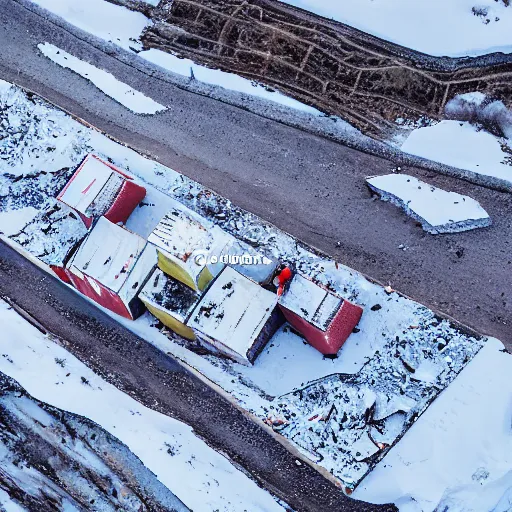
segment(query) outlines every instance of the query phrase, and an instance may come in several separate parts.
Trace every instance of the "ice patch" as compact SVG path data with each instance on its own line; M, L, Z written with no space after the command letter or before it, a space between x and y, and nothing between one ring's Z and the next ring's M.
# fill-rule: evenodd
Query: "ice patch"
M388 201L400 207L409 215L420 222L424 230L432 234L466 231L480 227L491 226L491 218L478 202L467 196L437 188L412 176L401 174L390 174L382 176L372 177L367 179L368 186L379 195L383 201Z

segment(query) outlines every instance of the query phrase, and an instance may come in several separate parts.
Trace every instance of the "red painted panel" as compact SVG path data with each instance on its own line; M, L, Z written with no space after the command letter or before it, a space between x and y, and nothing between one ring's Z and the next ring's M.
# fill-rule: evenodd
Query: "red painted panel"
M127 179L132 180L133 178L112 164L101 159L93 154L88 154L82 161L68 182L59 194L58 193L57 199L60 200L72 182L81 171L83 167L89 158L93 158L101 162L107 166Z
M361 318L363 310L360 306L355 305L345 300L334 318L328 327L326 331L319 329L300 316L281 305L279 305L286 319L291 326L304 336L308 343L324 355L335 355L341 348Z
M61 192L58 194L57 199L61 200L66 191L75 178L81 171L88 159L93 158L101 162L108 167L128 180L123 184L120 192L115 202L105 216L114 223L122 222L125 223L129 216L141 200L145 197L146 191L144 188L134 183L132 177L112 164L101 159L94 154L90 154L85 157ZM92 225L93 219L79 213L79 214L88 229ZM121 203L126 200L126 204Z
M84 279L81 279L69 270L66 268L66 273L71 281L75 288L88 297L104 307L126 318L133 320L132 315L119 296L92 278L84 274ZM100 293L96 292L99 288ZM93 282L94 286L90 284Z
M137 206L146 195L146 189L132 181L125 181L122 185L120 190L114 202L107 212L104 215L109 221L115 224L121 222L124 224Z
M80 217L84 223L87 229L89 229L91 226L93 222L93 220L91 217L87 217L87 216L79 212L76 212Z
M53 265L49 265L52 270L57 276L60 279L64 282L68 284L72 284L70 279L66 272L66 270L62 267L57 266Z

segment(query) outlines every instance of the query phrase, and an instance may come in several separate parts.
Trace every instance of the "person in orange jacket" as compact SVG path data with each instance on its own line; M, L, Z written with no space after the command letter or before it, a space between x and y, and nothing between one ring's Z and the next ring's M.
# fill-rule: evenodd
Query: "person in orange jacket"
M274 279L274 283L277 287L277 294L279 298L283 294L286 284L290 281L293 276L292 270L288 266L284 266L279 273Z

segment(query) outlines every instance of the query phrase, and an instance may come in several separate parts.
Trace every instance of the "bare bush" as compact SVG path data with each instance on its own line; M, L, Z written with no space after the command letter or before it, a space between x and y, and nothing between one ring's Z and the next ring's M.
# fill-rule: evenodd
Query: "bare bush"
M456 96L447 103L445 109L446 118L450 119L464 121L482 125L484 129L498 136L505 136L512 139L512 111L508 109L502 101L491 98L481 93L471 93Z

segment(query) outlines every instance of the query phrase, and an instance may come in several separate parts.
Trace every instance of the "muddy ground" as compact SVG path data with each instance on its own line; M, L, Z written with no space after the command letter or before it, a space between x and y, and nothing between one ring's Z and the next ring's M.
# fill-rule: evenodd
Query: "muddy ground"
M141 10L155 22L142 36L145 49L155 48L189 58L199 63L257 80L330 114L338 115L366 133L379 138L388 137L394 130L394 121L397 117L416 119L426 116L435 119L441 117L446 101L458 93L478 91L500 98L508 105L512 105L512 57L499 54L470 59L434 58L381 40L344 25L273 0L163 0L157 8L151 9L133 0L114 0L119 3Z
M510 106L512 102L512 57L499 54L471 59L435 58L386 42L344 25L273 0L163 0L156 9L143 9L156 23L143 34L144 47L172 52L200 63L260 81L327 113L338 115L368 134L378 137L388 136L394 130L393 121L399 117L417 119L423 117L440 118L446 101L457 94L473 91L480 91L499 98ZM130 1L131 7L136 7L136 2Z

